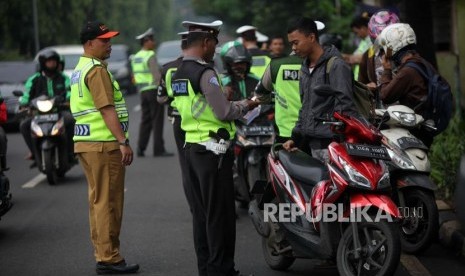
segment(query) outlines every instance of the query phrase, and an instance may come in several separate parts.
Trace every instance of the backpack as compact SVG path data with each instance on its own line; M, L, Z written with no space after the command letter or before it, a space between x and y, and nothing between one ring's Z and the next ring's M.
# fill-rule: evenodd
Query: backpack
M353 83L352 87L353 91L353 96L356 109L361 115L370 121L375 118L375 101L373 93L368 89L366 85L358 81L353 79ZM329 73L332 65L334 61L337 57L333 56L326 62L326 68L325 83L329 85Z
M427 120L433 120L435 124L436 129L433 133L433 135L437 135L446 129L452 116L453 108L453 97L450 86L447 81L436 72L430 65L424 64L421 65L413 62L408 62L404 65L413 68L423 77L428 84L428 94L426 102L426 106L422 115Z

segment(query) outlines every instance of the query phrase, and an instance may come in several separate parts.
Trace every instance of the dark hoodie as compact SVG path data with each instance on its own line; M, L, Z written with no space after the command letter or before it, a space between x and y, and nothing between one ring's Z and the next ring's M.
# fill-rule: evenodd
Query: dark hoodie
M307 57L301 67L300 86L300 92L302 103L302 107L299 113L299 118L293 131L292 138L295 142L304 137L313 138L330 138L334 136L328 125L323 125L321 121L316 120L316 118L323 118L329 115L332 116L333 111L343 111L352 114L356 114L352 91L353 75L350 67L342 58L340 53L334 46L324 47L324 52L317 62L312 72L309 71L309 61ZM336 98L317 95L314 91L315 86L327 83L336 91ZM332 65L329 74L329 80L325 81L326 69L326 62L333 56L337 56Z

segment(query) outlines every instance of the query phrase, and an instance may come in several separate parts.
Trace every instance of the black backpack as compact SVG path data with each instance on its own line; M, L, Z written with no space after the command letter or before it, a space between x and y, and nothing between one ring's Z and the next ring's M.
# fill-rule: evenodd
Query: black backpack
M428 94L424 111L422 115L426 121L430 119L434 121L436 129L433 133L435 136L446 129L452 116L453 110L453 97L450 86L447 81L434 70L431 65L414 63L415 62L408 62L404 65L413 68L424 78L428 85Z

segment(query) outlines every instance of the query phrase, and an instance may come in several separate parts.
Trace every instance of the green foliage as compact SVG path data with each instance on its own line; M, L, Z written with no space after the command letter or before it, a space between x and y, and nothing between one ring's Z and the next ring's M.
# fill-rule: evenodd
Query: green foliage
M120 35L114 39L114 43L121 43L128 44L135 51L140 47L134 37L150 27L154 27L156 39L160 41L171 38L173 33L174 19L172 8L172 0L143 0L133 1L119 0L105 1L83 0L36 0L37 5L39 38L40 44L39 48L59 44L78 44L80 29L85 21L99 19L112 29L120 30ZM31 59L35 54L33 8L33 0L1 0L0 5L0 60L22 57Z
M438 197L449 200L453 197L456 181L456 176L461 157L465 152L465 121L457 114L451 121L447 129L442 133L436 137L430 151L430 157L432 168L431 177L438 186L439 190L437 194Z
M226 26L229 27L230 35L235 36L233 30L242 25L255 25L261 32L270 36L277 35L282 35L286 36L286 30L288 21L303 16L309 17L323 22L327 25L326 32L337 32L347 38L350 32L349 23L352 18L355 6L354 1L348 0L332 1L334 0L309 0L305 1L297 0L276 1L266 0L192 0L193 6L197 13L205 15L212 15L224 21ZM337 7L335 3L341 4Z

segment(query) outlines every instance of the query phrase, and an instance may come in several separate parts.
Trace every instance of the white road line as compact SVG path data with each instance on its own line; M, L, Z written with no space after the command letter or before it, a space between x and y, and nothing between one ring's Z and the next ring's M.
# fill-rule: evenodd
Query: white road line
M22 188L34 188L36 186L45 179L46 179L46 175L42 174L39 174L24 184L23 183Z
M411 276L431 276L431 274L415 256L407 254L401 254L401 263Z
M137 112L141 111L141 105L139 104L135 106L134 105L133 110L135 112Z

